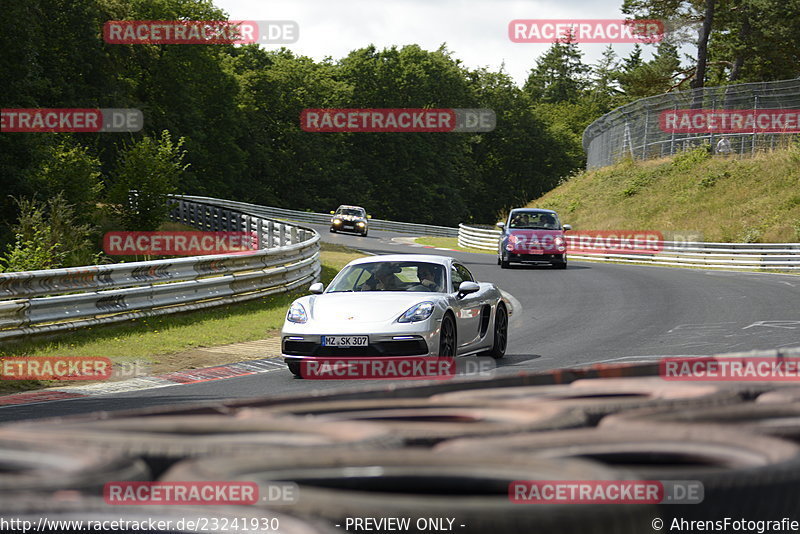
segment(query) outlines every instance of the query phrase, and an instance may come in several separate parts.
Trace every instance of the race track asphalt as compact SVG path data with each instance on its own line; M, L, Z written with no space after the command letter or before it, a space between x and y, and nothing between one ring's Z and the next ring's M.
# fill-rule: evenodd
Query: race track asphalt
M368 237L329 233L327 226L316 226L325 241L345 245L372 253L424 253L452 255L464 263L480 281L492 281L522 304L512 319L507 356L499 362L498 373L512 373L522 370L544 370L590 363L652 360L665 355L698 355L800 346L800 276L703 270L571 261L568 270L553 270L548 267L520 266L501 271L494 255L456 252L412 247L396 240L401 234L371 231ZM326 392L366 386L377 390L397 385L389 381L372 382L295 380L286 368L266 373L215 381L75 399L0 408L0 422L67 415L101 410L106 411L290 394L306 394L310 397Z

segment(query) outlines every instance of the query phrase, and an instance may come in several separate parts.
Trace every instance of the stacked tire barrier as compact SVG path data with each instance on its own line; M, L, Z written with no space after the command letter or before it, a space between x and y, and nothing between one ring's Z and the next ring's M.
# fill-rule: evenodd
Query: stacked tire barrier
M259 250L233 254L215 255L26 272L0 273L0 341L37 334L55 333L93 325L114 323L139 318L201 309L243 301L293 289L318 281L320 272L319 251L319 234L312 229L254 216L238 211L193 201L173 199L171 219L207 231L231 231L252 233L258 237Z
M800 388L790 382L671 382L658 377L658 363L599 365L543 372L516 373L487 378L393 388L380 394L356 390L311 398L306 395L271 397L0 425L0 520L15 517L133 518L148 514L163 518L197 517L274 519L281 527L260 532L420 532L443 531L471 533L639 533L652 531L656 521L741 519L753 521L800 520ZM604 504L589 501L521 502L509 490L520 482L626 484L657 480L666 487L691 482L702 489L701 503L627 502ZM265 497L245 506L120 506L104 502L103 482L146 481L161 485L239 482L254 484ZM717 357L800 358L800 348ZM289 484L298 491L291 501L267 498L268 489Z
M575 246L574 240L566 233L568 255L570 259L578 259L627 263L637 263L668 266L702 267L734 269L800 270L800 243L770 243L766 244L744 243L725 243L678 241L658 241L659 251L648 254L589 252L584 249L577 253L570 252L570 248ZM459 224L458 243L461 247L498 251L501 232L487 227L476 227Z

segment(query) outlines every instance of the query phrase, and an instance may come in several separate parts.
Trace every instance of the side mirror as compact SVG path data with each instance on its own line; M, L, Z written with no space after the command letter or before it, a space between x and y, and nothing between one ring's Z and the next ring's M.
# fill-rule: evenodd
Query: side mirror
M470 281L463 281L459 286L458 292L459 296L464 296L473 293L477 292L481 289L478 283Z
M316 283L310 285L309 288L310 293L315 294L322 294L324 291L324 284L320 282L316 282Z
M335 214L335 211L330 211L330 214L333 215Z
M499 222L495 225L499 228L504 229L505 227L505 223L503 222Z
M564 224L563 226L563 230L566 231L572 230L572 226L568 224Z
M367 215L367 219L372 219L372 216L371 215Z

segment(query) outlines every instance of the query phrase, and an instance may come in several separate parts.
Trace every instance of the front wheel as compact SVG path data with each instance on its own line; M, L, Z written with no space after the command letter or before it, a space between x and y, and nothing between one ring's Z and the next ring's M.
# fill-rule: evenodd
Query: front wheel
M508 316L504 305L498 304L495 317L494 330L494 340L492 348L488 353L493 359L499 359L503 358L507 347L508 331Z
M446 314L443 318L440 331L438 357L454 358L456 354L456 328L452 315Z
M301 372L301 362L297 361L286 361L288 368L295 378L303 378Z
M504 258L502 256L499 260L499 262L501 269L508 269L510 266L510 262Z
M331 233L335 233L337 231L332 227L330 227L330 231Z

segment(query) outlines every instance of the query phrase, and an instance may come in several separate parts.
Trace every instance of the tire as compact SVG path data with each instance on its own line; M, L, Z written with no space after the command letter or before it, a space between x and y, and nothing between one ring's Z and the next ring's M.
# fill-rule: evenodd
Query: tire
M453 531L465 534L507 534L525 532L550 532L562 534L603 534L607 533L640 534L649 528L655 507L646 505L518 504L509 499L509 484L519 480L571 480L614 479L618 473L593 463L576 460L564 461L540 460L514 455L496 457L489 454L447 456L424 450L401 450L390 452L343 452L308 455L295 454L282 457L209 457L177 464L163 480L185 481L249 480L262 486L276 480L298 484L300 499L281 508L289 513L300 516L318 517L343 526L348 518L372 517L408 518L409 524L396 530L405 533L432 532L431 528L417 522L423 518L453 518Z
M0 430L0 440L8 439L28 443L62 443L78 447L85 447L92 451L95 447L124 458L144 458L153 474L157 476L178 460L192 456L241 452L262 453L267 449L277 455L293 450L302 449L309 451L342 447L350 448L393 447L400 444L400 440L380 426L361 423L336 423L312 422L291 418L274 419L252 414L245 416L157 416L121 418L83 422L44 425L29 423L7 426Z
M446 313L443 318L440 330L439 348L437 355L441 358L453 358L456 356L457 348L457 332L455 322L451 313Z
M486 353L494 359L500 359L504 357L507 346L508 334L508 315L504 305L500 303L498 304L495 316L494 333L494 341L492 349Z
M756 403L798 403L800 400L800 387L784 386L771 391L763 392L757 396ZM771 386L775 387L774 382Z
M13 431L9 437L0 437L0 463L3 467L0 473L0 498L25 492L47 493L63 490L83 491L95 495L102 491L105 483L112 480L126 481L151 480L151 474L144 462L136 458L131 458L118 451L107 450L90 442L77 446L66 445L64 441L46 437L29 440L15 438Z
M363 238L364 237L367 237L368 235L368 231L366 231L362 233Z
M551 265L554 269L567 269L567 258L565 253L563 256L562 254L562 258L563 259L552 262Z
M302 379L301 368L301 362L294 360L285 361L287 366L290 371L294 376L296 378Z
M663 506L662 514L706 519L730 516L763 519L797 514L796 488L800 483L800 445L783 440L744 433L737 429L717 430L673 424L664 424L659 426L652 425L645 431L641 428L595 428L524 434L499 438L456 440L439 444L435 450L447 456L491 450L499 456L522 454L549 460L580 458L601 462L609 468L630 470L641 480L676 480L701 482L705 490L702 504L672 504Z
M331 228L329 229L331 233L335 233L336 231L333 227L329 227Z
M698 427L710 430L725 430L729 428L736 428L745 432L784 438L800 442L800 404L775 404L762 402L721 406L699 407L677 411L660 409L637 410L618 414L602 420L600 426L624 429L648 429L653 426L665 424L678 424Z
M329 424L333 422L377 422L401 438L406 445L420 445L429 446L444 440L467 435L487 435L581 427L587 425L587 418L580 412L550 404L531 405L524 409L475 406L458 402L432 404L428 399L373 399L314 402L282 405L271 408L242 410L240 414L271 418L282 417L302 418L308 422L315 420Z
M501 257L499 261L499 262L501 269L508 269L510 266L510 262L503 257Z
M739 403L740 398L736 393L717 386L666 383L658 377L648 378L616 379L610 380L598 379L580 380L568 385L504 387L465 390L431 396L431 402L452 402L471 403L478 406L508 406L523 407L540 405L545 402L582 411L593 425L606 415L626 410L650 407L681 407Z

